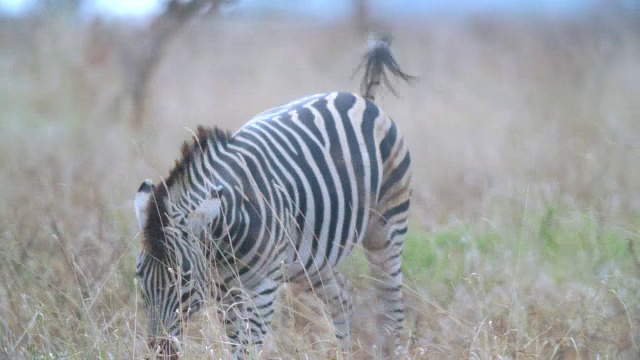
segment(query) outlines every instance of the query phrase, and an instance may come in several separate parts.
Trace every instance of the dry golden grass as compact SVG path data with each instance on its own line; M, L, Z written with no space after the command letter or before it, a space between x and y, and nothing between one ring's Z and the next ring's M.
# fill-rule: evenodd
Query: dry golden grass
M401 97L383 96L381 106L398 122L413 152L415 198L405 260L408 311L406 340L409 358L636 358L640 353L640 263L633 249L640 247L640 23L624 14L604 13L573 19L476 18L436 20L392 26L396 41L393 49L404 70L421 77L415 87L397 86ZM62 16L0 21L0 79L0 276L0 358L139 358L146 355L143 307L134 278L134 264L139 245L132 207L132 197L142 179L164 177L178 153L178 145L197 124L214 124L234 130L259 111L301 96L329 90L357 90L358 78L349 78L364 48L365 36L344 23L328 26L279 21L207 21L194 24L173 41L154 77L148 111L150 120L141 131L132 131L126 122L130 104L122 96L127 87L127 46L135 46L137 30L117 24L97 26L89 30ZM326 358L336 350L331 327L319 303L289 287L280 295L280 306L268 355L286 358ZM380 334L372 325L371 301L362 253L343 266L355 290L355 358L367 358L376 352L371 341ZM225 357L224 338L211 310L192 323L183 346L186 358Z

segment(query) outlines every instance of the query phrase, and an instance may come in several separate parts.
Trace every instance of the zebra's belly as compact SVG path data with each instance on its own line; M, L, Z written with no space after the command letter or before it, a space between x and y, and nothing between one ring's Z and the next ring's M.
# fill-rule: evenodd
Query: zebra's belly
M361 225L347 236L343 238L329 239L328 238L323 241L316 236L310 237L303 237L300 233L298 238L289 240L292 246L288 248L285 262L284 263L286 280L295 282L311 277L316 273L321 271L326 268L334 268L348 258L353 250L364 238L369 219L367 215Z

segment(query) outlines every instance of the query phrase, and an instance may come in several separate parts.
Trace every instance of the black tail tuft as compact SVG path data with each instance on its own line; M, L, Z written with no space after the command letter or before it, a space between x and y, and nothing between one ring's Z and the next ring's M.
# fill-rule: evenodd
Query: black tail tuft
M408 83L416 79L416 77L405 73L400 69L398 64L390 52L391 36L388 34L374 35L370 38L369 43L368 50L359 66L355 70L356 72L365 66L365 74L362 80L360 89L362 96L369 100L374 101L376 91L382 80L393 94L397 96L397 94L391 85L385 69L391 72L391 74L400 78Z

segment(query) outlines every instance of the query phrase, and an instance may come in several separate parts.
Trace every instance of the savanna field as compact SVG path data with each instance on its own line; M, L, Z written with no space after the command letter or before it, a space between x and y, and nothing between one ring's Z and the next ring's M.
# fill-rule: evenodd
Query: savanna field
M420 78L412 87L395 81L396 97L388 91L376 101L393 117L409 142L414 169L411 221L403 259L407 313L404 341L409 359L637 359L640 355L640 24L637 15L605 10L567 18L512 16L441 18L384 24L394 35L393 51L403 70ZM313 24L284 18L254 19L202 18L187 25L165 48L150 82L142 126L131 122L131 54L145 26L115 22L87 24L63 13L33 15L23 19L0 19L0 359L138 359L148 356L144 303L135 279L135 258L141 246L132 201L141 180L164 178L179 155L179 146L198 124L216 125L233 131L261 111L308 94L334 90L358 91L361 74L351 77L366 47L366 33L347 23ZM279 293L273 336L263 358L335 359L333 327L319 300L288 286ZM357 253L341 267L350 280L354 302L354 358L366 360L377 353L366 262L362 253ZM226 341L213 308L191 321L182 345L185 359L228 358Z

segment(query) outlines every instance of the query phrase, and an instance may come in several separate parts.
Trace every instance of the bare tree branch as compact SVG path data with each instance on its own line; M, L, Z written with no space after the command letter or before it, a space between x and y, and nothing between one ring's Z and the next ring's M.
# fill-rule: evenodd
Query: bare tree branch
M149 36L138 44L138 53L134 61L130 88L132 101L132 122L134 126L139 127L145 122L146 109L148 94L148 84L169 42L189 21L203 14L216 14L220 5L232 2L228 0L193 0L189 1L171 0L167 3L165 11L153 21L150 27Z

